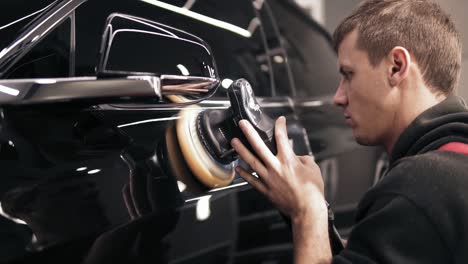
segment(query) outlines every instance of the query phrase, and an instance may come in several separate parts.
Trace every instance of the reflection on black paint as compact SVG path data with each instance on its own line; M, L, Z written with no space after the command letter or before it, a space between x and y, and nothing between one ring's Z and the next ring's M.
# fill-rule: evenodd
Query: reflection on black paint
M1 125L1 139L4 143L0 149L3 183L0 195L3 210L9 216L24 221L26 225L21 225L23 235L16 239L22 243L16 244L17 256L26 254L25 262L39 259L60 261L69 260L70 254L78 260L83 258L84 263L101 263L117 259L129 263L150 259L160 263L166 259L169 246L164 238L175 228L179 217L179 207L183 204L175 180L163 173L156 155L157 147L142 148L137 145L119 128L105 121L100 114L76 109L57 111L55 107L39 106L3 110ZM17 225L6 219L0 222L0 231L10 225ZM56 125L52 128L42 127L47 121ZM21 230L17 229L14 235L19 236ZM8 257L15 256L11 250Z

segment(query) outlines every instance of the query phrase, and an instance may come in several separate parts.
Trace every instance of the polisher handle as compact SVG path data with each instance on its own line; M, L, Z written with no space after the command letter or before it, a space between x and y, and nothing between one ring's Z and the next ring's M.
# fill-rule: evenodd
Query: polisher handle
M228 89L228 95L231 105L232 112L235 125L237 128L240 120L245 119L249 121L258 133L269 149L275 154L277 153L276 144L274 134L274 120L264 113L263 113L261 108L256 99L250 83L244 79L235 80ZM251 149L250 145L243 134L239 133L238 137L245 145Z

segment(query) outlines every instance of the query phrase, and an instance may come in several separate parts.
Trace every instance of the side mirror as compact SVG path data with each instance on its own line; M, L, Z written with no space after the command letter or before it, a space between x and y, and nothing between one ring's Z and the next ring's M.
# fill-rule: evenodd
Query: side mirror
M99 104L112 103L133 103L138 102L156 104L164 106L196 103L213 95L220 83L216 66L211 48L203 40L193 35L177 29L145 19L124 14L114 13L108 17L102 39L96 77L29 79L10 79L0 80L0 105L21 105L72 102L87 102Z
M151 75L159 87L162 101L168 101L176 103L198 101L212 95L220 84L214 57L209 45L199 38L186 32L149 20L133 16L118 13L114 13L108 17L101 44L97 73L98 78L129 77L138 79L138 75L145 79Z

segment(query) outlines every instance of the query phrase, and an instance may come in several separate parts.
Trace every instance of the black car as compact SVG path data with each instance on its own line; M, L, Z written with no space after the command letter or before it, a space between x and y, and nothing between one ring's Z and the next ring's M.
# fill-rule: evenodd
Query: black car
M338 229L345 238L353 223L353 215L360 196L378 180L386 165L386 158L381 149L362 147L356 144L340 110L331 101L339 80L330 35L291 0L247 0L227 1L205 0L87 0L3 0L0 21L0 207L0 261L18 263L38 261L76 263L138 262L167 263L289 263L292 259L291 233L286 219L264 198L232 171L241 162L229 147L225 139L239 135L235 126L239 118L251 118L268 143L272 143L272 120L281 115L286 115L291 142L297 154L313 154L321 168L326 185L326 197L334 209Z

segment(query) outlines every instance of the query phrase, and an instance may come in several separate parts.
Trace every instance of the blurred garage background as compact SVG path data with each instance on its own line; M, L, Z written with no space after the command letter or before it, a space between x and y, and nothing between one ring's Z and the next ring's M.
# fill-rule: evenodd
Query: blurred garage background
M310 14L320 22L331 32L332 32L339 22L357 5L362 1L360 0L297 0L297 2L305 8L309 10ZM466 101L468 98L468 54L466 50L468 39L468 18L465 13L468 8L468 1L464 0L435 0L450 14L451 14L461 34L464 48L463 55L462 74L459 89L459 93Z
M146 178L139 179L131 173L127 173L126 163L120 162L120 145L126 145L126 141L122 140L120 131L124 131L127 140L127 136L138 143L130 148L131 154L139 158L135 159L146 165L147 156L154 157L154 149L151 149L165 134L161 132L169 122L167 122L172 117L173 112L146 112L129 109L124 116L124 110L110 111L104 115L105 111L99 112L96 118L90 115L89 118L86 111L86 115L76 114L76 119L85 125L78 126L77 133L81 141L71 141L75 139L73 133L62 133L54 128L63 129L65 131L69 131L67 125L74 127L75 117L65 111L58 113L56 118L58 121L49 118L51 116L55 117L57 111L53 108L43 110L44 112L36 111L32 108L31 115L28 111L20 112L12 117L17 117L17 125L24 130L26 135L40 142L41 146L49 146L43 142L52 142L51 147L46 150L53 154L48 156L56 167L49 165L38 174L36 168L31 169L22 163L14 163L18 158L14 157L11 160L3 158L0 151L0 161L4 161L5 166L1 168L8 168L0 172L4 178L7 172L20 168L41 180L40 187L46 190L38 193L42 195L36 208L47 208L41 216L52 216L60 228L64 222L66 226L71 226L73 233L80 233L77 236L89 235L76 227L84 226L89 222L83 220L84 216L92 216L91 213L80 213L75 205L60 196L53 196L59 198L50 199L53 203L45 198L49 197L48 192L56 190L54 188L48 188L48 182L41 178L43 174L52 171L60 172L59 177L50 177L51 186L62 186L55 183L55 181L67 182L62 180L70 175L61 172L66 170L63 167L70 168L73 173L70 174L72 177L80 177L83 174L84 184L103 190L103 196L112 216L116 215L116 221L111 223L116 226L121 223L117 221L127 221L128 207L125 200L122 198L122 185L130 186L127 182L128 174L131 175L132 182L136 177L140 185L132 184L131 186L144 192L136 192L135 193L154 194L154 193L162 194L154 199L157 201L161 197L172 198L168 200L164 199L161 201L169 201L168 207L172 206L170 203L174 201L171 199L178 196L165 196L165 192L158 192L168 185L163 182L168 178L161 177L161 185L147 185ZM122 248L133 252L135 248L143 250L137 254L153 254L155 258L169 258L172 264L188 263L290 263L292 258L292 244L290 242L290 231L283 218L270 204L254 190L249 188L240 189L230 195L217 196L216 199L211 199L211 194L188 205L182 216L169 211L168 217L160 217L157 215L153 220L165 221L171 224L169 228L162 224L154 224L145 218L145 221L136 222L138 225L127 225L136 229L124 229L134 236L131 239L123 239L122 242L107 234L115 234L117 236L122 234L120 232L107 232L104 241L109 244L134 243L135 247L122 246ZM346 134L346 130L340 129L340 125L329 121L333 121L333 111L336 111L342 117L342 112L331 105L324 104L324 110L317 108L313 111L298 110L304 123L310 125L309 141L311 142L312 150L315 148L319 151L313 151L317 158L322 153L319 162L328 186L326 191L334 194L330 200L336 216L335 224L344 238L348 234L354 220L354 210L361 195L378 180L378 176L384 171L386 156L381 154L381 150L359 146L354 142L350 131ZM296 28L295 25L298 25L297 29L309 29L305 43L317 44L317 49L314 54L314 48L295 47L299 52L297 54L307 54L306 63L298 59L303 59L296 54L295 68L306 69L307 67L301 67L308 64L309 60L314 62L329 62L324 69L337 75L336 70L333 69L334 54L328 48L328 38L325 38L314 22L312 27L303 27L312 23L305 23L301 12L301 20L295 20L293 14L280 8L279 2L291 2L292 0L287 1L271 0L272 6L283 12L278 15L279 24L285 28ZM22 224L3 219L8 225L0 226L0 261L2 264L8 258L20 256L25 253L41 252L43 244L37 242L36 236L31 240L31 230ZM331 33L339 22L362 0L295 0L305 8L307 13L320 23ZM240 54L241 60L238 61L250 67L245 68L258 70L252 71L254 75L259 72L261 76L269 71L265 62L270 54L263 50L264 46L274 46L281 42L277 38L276 33L271 36L271 43L263 44L258 46L246 44L247 42L239 41L242 45L227 46ZM87 1L96 5L89 7L95 15L92 17L84 16L86 19L78 19L79 25L88 30L80 30L78 36L101 36L101 27L97 27L94 19L101 19L103 22L107 11L120 8L130 0L113 0L113 7L96 4L98 1ZM468 0L436 0L452 15L462 34L463 43L467 43L468 30L463 26L468 22L462 12L468 10ZM234 22L250 21L251 18L247 12L245 17L232 15L242 9L235 10L235 7L242 7L242 2L250 5L250 0L245 1L206 1L211 3L213 8L202 10L208 15L216 12L217 8L229 11L225 13L231 16L225 18L228 22L231 18ZM205 25L200 22L196 28L195 23L185 23L193 29L198 28L199 33L205 33L205 36L210 35L210 43L225 52L223 44L235 38L223 31L214 31L216 34L199 25ZM468 57L465 51L463 55L463 70L460 84L460 95L468 100ZM83 156L93 154L86 168L80 163L77 170L74 162L66 163L64 166L60 166L63 159L73 160L76 151L80 146L83 150ZM80 70L83 73L94 72L94 52L85 53L88 56L77 56L84 61ZM324 66L325 64L311 64L310 71L303 71L308 74L301 74L311 79L300 80L304 83L311 80L316 81L317 76L332 82L338 79L328 78L328 75L312 75L311 73L321 72L316 70L319 67L313 67L314 65ZM168 11L158 9L158 19L166 18L167 21L183 27L185 21L194 22L188 19L170 20L176 16ZM87 238L65 246L76 247L75 254L82 254L81 244L94 243L94 237ZM283 71L284 57L277 55L282 53L276 53L279 49L272 49L271 55L275 60L273 65ZM0 141L0 147L7 151L5 155L17 154L14 151L14 141L9 141L10 138L3 143ZM61 247L48 252L58 255L57 258L65 258L70 261L69 251L62 250ZM303 41L301 33L284 34L293 45L294 41ZM29 129L28 125L42 128L42 120L48 120L49 129ZM26 194L36 195L36 189L29 187L29 181L24 189ZM320 90L320 96L330 91L337 83L326 83L331 85L323 85L327 89L325 92ZM172 233L170 239L164 240L159 238L166 235L169 230L176 229L174 226L177 224L177 230ZM126 251L109 247L110 254L126 254ZM109 130L107 124L123 124L120 121L124 120L126 124L120 125L115 130ZM81 197L81 192L60 192L60 194ZM108 131L115 132L119 145L115 147L113 142L109 142L115 139ZM231 56L219 56L217 60L232 62ZM97 141L105 151L98 152L94 147ZM146 167L143 166L140 173L145 177L152 174L146 174ZM320 47L326 47L329 53L318 53ZM2 186L6 190L9 188L18 187L11 183ZM85 47L93 47L93 43L81 46L81 50L89 50ZM83 171L92 166L105 169ZM308 105L309 107L322 106L314 101ZM59 153L73 151L73 155L66 156ZM67 217L63 219L72 218L73 221L65 221L55 215ZM73 213L79 212L83 218L75 217L75 214L67 213L73 211ZM91 199L75 199L71 201L95 201ZM191 1L164 0L164 2L189 2ZM271 105L283 101L272 101L273 96L270 98ZM147 186L158 186L157 192ZM101 193L92 189L93 198L98 196L93 194ZM313 95L305 94L305 99L310 99ZM301 133L307 129L302 130L302 126L296 126ZM19 203L18 209L28 208ZM281 80L288 78L279 78L274 81L280 83ZM73 184L82 184L81 181L72 181ZM24 197L17 195L17 192L11 192L15 197ZM218 63L225 66L230 66L230 63ZM155 232L164 229L163 235ZM263 2L263 0L252 0L255 3ZM254 48L260 50L257 57ZM133 124L141 123L142 126L133 126ZM217 53L222 55L229 54L228 52ZM35 213L35 217L40 214L36 213L38 211L30 210ZM138 200L143 200L146 203L146 196ZM80 16L88 11L80 11ZM290 91L282 91L282 96ZM11 2L20 3L18 0L11 0ZM31 261L37 262L34 255ZM278 85L278 87L288 87L287 85ZM339 173L346 176L338 178ZM53 137L49 140L49 131ZM142 229L144 236L139 236ZM123 233L122 237L131 236ZM10 174L16 177L15 171ZM31 198L26 201L37 201ZM86 219L93 219L92 223L96 223L92 217ZM78 146L70 149L68 146ZM110 182L106 177L112 177ZM352 141L352 145L345 145ZM143 120L152 122L139 122ZM107 228L106 223L101 224ZM120 163L115 163L116 158ZM297 24L291 24L291 20ZM159 118L167 124L155 118ZM74 187L74 190L82 190ZM64 208L62 211L56 208ZM49 257L43 253L43 257ZM28 150L30 145L26 144ZM316 87L323 87L317 84ZM301 144L308 147L308 144ZM238 74L236 70L233 74ZM88 184L88 179L92 184ZM63 252L64 256L59 256ZM245 73L239 70L239 73ZM119 177L116 177L118 171ZM4 200L1 201L5 205ZM57 231L60 234L61 230Z

